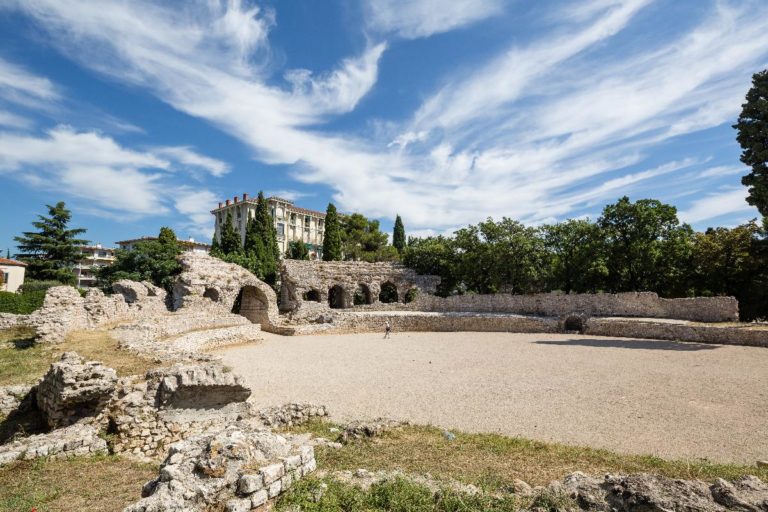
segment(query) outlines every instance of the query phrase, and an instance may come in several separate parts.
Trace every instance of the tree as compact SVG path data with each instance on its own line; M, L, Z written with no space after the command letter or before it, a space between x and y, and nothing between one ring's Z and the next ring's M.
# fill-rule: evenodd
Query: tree
M567 293L574 292L578 293L595 292L602 288L608 273L605 254L605 245L600 227L596 224L587 220L568 219L567 221L551 225L545 225L541 228L546 248L551 256L551 279L550 288L559 289Z
M221 229L220 236L220 249L223 255L236 254L242 254L242 245L240 236L234 227L231 213L228 212L224 225Z
M606 205L598 222L606 239L608 276L608 286L613 291L654 291L664 296L684 294L692 247L692 230L689 225L679 223L676 207L650 199L642 199L633 203L625 196L615 203Z
M764 217L768 216L768 69L753 75L752 86L746 96L746 101L742 106L742 110L737 122L733 127L738 131L737 140L743 149L740 159L744 164L751 167L751 172L742 177L742 184L748 187L748 192L747 202L751 205L755 206Z
M398 213L395 221L393 233L393 240L392 245L397 249L398 253L402 254L405 248L406 242L405 231L403 223L401 218Z
M55 206L47 205L49 216L38 215L39 220L32 223L37 230L33 232L24 232L22 236L13 238L19 243L17 258L28 265L26 271L28 278L35 280L53 280L68 284L73 284L75 279L72 269L82 256L79 246L87 244L88 240L76 238L87 231L81 228L68 229L68 225L71 219L71 213L65 206L65 202L58 202Z
M256 237L251 245L254 256L260 260L263 277L259 276L268 283L274 285L277 280L277 271L280 258L280 251L277 242L277 235L274 225L274 221L269 211L267 202L262 191L258 194L256 211L253 221L253 230L252 237ZM260 240L261 246L260 248L255 239Z
M214 233L211 244L210 254L217 257L221 255L221 250L218 238Z
M303 260L309 260L309 251L305 243L298 241L291 241L285 255L286 259Z
M343 217L340 221L343 257L347 261L366 261L370 262L379 261L378 257L385 254L384 249L387 245L387 234L380 231L380 225L378 220L370 220L361 214L356 213Z
M156 240L143 240L136 242L131 250L121 249L116 250L115 254L116 258L114 264L98 269L96 273L101 287L107 291L111 290L112 283L122 279L138 281L146 280L171 291L176 276L180 273L182 268L176 257L182 252L175 234L170 228L164 227Z
M409 242L403 254L403 263L408 267L413 269L420 274L436 275L441 277L441 282L437 290L437 295L446 296L457 291L458 278L456 274L457 254L454 240L441 235L432 237L418 238L409 238Z
M323 261L340 261L342 258L342 243L341 232L336 207L330 202L326 210L324 237L323 242Z

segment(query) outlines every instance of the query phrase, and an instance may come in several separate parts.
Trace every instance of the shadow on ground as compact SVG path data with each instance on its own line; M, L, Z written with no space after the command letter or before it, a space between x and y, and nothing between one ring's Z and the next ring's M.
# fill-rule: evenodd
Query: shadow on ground
M629 339L625 340L605 339L579 338L564 340L547 340L535 341L536 344L563 346L582 346L604 348L613 348L632 349L655 350L692 351L707 350L713 350L719 348L719 345L684 342L659 341L655 340L639 340Z

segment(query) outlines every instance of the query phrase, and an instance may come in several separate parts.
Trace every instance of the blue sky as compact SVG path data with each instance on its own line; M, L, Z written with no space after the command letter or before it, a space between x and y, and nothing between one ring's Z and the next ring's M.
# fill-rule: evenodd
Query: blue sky
M539 0L370 0L251 2L244 0L152 1L2 0L0 8L0 249L13 245L12 237L26 229L45 204L63 200L73 209L74 224L88 228L88 239L108 245L121 239L156 233L161 225L171 225L181 237L211 238L213 206L230 196L261 191L295 199L302 206L323 210L331 200L343 211L357 211L379 219L388 231L397 212L411 234L442 233L490 217L508 216L533 225L573 217L598 217L603 205L623 195L657 198L677 206L681 218L700 230L712 225L735 225L758 215L746 202L733 125L754 72L768 67L768 3L763 0Z

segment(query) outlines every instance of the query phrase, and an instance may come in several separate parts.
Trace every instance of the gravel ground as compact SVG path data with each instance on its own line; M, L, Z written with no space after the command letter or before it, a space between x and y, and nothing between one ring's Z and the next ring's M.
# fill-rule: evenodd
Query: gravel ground
M488 432L672 458L707 458L714 461L750 463L768 458L768 349L762 348L606 338L572 335L493 333L413 333L395 333L389 341L378 334L362 334L283 337L268 335L262 344L239 346L220 351L226 363L248 379L257 406L276 405L291 401L325 404L336 422L380 416L472 432Z

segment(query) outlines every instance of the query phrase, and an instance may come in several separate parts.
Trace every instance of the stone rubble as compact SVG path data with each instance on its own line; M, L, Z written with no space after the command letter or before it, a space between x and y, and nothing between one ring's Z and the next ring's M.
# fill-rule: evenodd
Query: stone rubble
M315 470L316 464L313 447L306 445L296 445L287 438L265 430L253 429L239 425L231 425L220 431L193 437L185 441L173 444L160 468L158 477L146 484L142 493L143 499L125 508L123 512L142 512L201 511L223 506L226 511L236 512L257 509L287 490L297 481Z
M13 385L9 386L0 386L0 416L8 416L13 411L18 409L35 387L31 385Z
M106 454L108 450L106 441L99 436L98 428L92 425L80 424L76 424L50 432L22 438L0 446L0 467L17 460L30 460L41 457L58 459L91 454Z
M70 425L84 418L97 416L110 399L117 383L116 371L98 362L88 361L73 352L67 352L62 355L60 360L53 364L37 386L36 399L37 405L51 429Z
M384 433L409 424L406 422L382 418L378 418L371 421L353 421L344 426L339 437L340 441L345 444L352 441L380 436Z
M264 425L276 428L288 427L302 424L316 417L320 418L327 416L327 411L325 406L306 403L302 404L294 403L290 403L282 406L268 408L260 410L258 414Z

